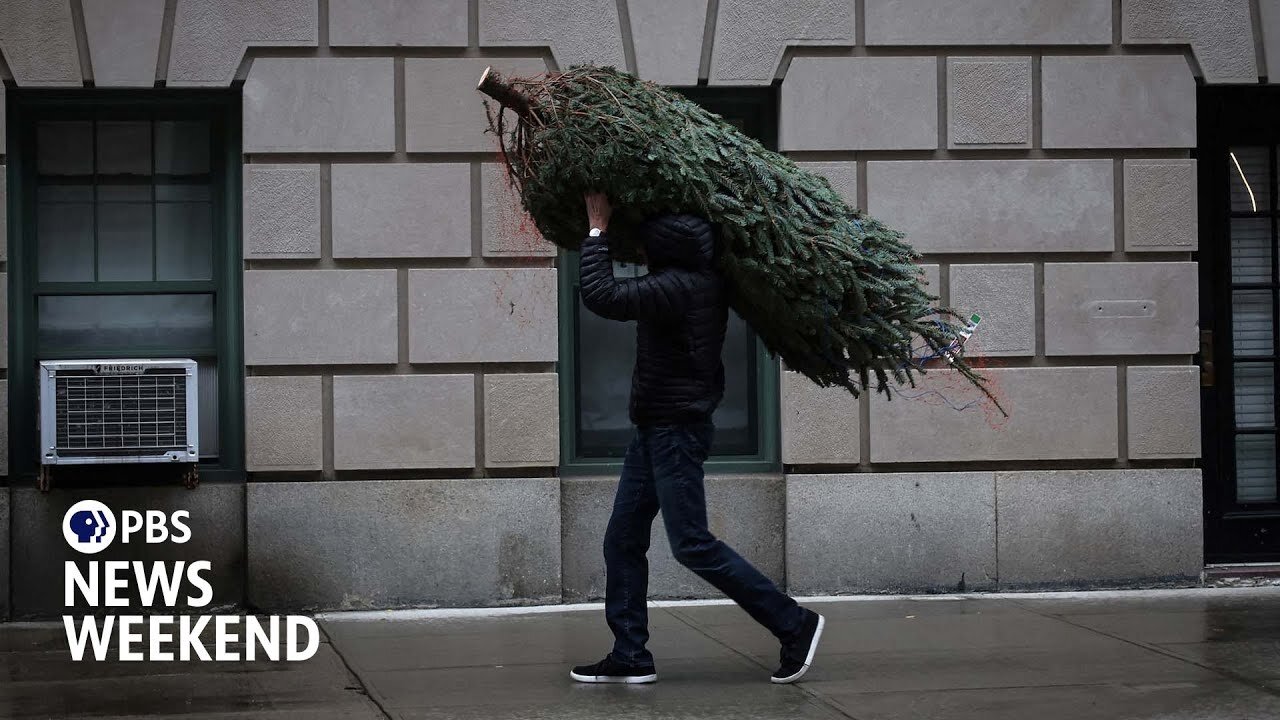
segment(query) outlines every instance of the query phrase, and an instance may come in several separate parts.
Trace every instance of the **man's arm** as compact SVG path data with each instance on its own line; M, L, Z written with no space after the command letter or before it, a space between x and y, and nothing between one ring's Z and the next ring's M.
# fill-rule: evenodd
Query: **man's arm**
M676 317L684 314L694 279L692 273L674 268L665 268L638 278L615 278L606 235L602 233L597 237L586 237L581 245L580 284L583 303L589 310L605 318L622 321Z

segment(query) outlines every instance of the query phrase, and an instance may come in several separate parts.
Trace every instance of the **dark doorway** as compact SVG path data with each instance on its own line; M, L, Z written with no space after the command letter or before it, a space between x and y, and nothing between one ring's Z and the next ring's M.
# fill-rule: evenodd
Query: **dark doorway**
M1200 229L1199 238L1202 416L1204 458L1206 554L1207 562L1272 562L1280 560L1280 496L1277 484L1277 370L1280 365L1280 280L1277 189L1277 154L1280 147L1280 88L1272 86L1222 87L1201 86L1198 94Z

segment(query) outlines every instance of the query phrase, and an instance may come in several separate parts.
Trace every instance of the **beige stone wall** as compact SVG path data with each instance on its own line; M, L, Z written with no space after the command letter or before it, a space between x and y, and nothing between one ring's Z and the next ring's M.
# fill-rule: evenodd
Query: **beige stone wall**
M1196 250L1195 82L1255 82L1280 60L1280 11L1265 1L1255 19L1246 0L626 0L176 0L10 0L0 4L0 75L20 87L221 87L243 85L246 426L249 470L327 478L406 477L550 476L558 464L557 285L553 250L531 233L500 179L473 82L487 63L517 74L587 62L614 64L668 84L780 85L780 148L830 179L849 200L909 234L943 303L985 316L972 347L999 366L989 370L1013 416L1002 422L934 402L847 397L788 374L781 383L787 572L811 590L955 586L955 570L1025 584L1188 576L1199 561L1199 407L1192 356L1196 349ZM1088 574L1092 549L1050 542L1013 555L995 549L1023 542L1051 514L1111 538L1164 546ZM559 572L559 539L542 537L523 552L530 567ZM894 579L858 542L913 549L892 562L913 570ZM867 523L870 509L895 518L833 546L829 527ZM379 502L415 502L434 485L377 485ZM955 564L917 561L935 549L958 543ZM308 602L322 607L339 594L335 587L310 591ZM342 543L343 538L303 533L289 542ZM401 601L432 600L432 589L413 589ZM515 563L501 541L490 560ZM802 551L820 544L826 561ZM539 504L557 506L539 485ZM492 506L520 508L519 496ZM822 507L821 522L800 521Z
M244 77L244 183L246 403L248 469L253 472L318 471L327 478L362 471L427 471L456 477L483 476L492 468L553 468L558 465L557 290L554 251L525 221L497 168L474 83L487 63L513 73L544 72L550 55L536 48L484 59L469 43L467 3L334 2L316 26L311 48L236 61ZM421 57L423 47L451 55ZM212 59L189 67L213 68Z
M789 378L783 385L785 463L809 466L929 461L902 439L924 415L959 429L952 461L976 461L1025 459L1089 458L1126 466L1132 445L1148 460L1196 435L1197 412L1182 412L1144 430L1169 437L1130 438L1127 369L1159 363L1186 366L1195 348L1195 160L1195 81L1250 82L1264 72L1247 3L984 0L629 1L411 0L270 0L178 1L168 13L162 0L55 2L5 2L0 30L6 71L19 86L223 86L243 82L245 345L248 368L248 452L253 472L299 467L286 418L301 417L321 446L302 466L333 474L336 435L358 425L376 445L394 448L403 413L374 405L337 412L335 378L360 376L407 407L430 400L438 421L423 427L434 450L345 463L351 469L454 469L471 475L514 464L548 468L558 464L556 406L547 390L557 363L554 251L532 233L502 182L472 83L486 63L520 74L586 62L615 64L667 84L780 85L780 147L833 180L849 200L904 231L937 270L941 301L985 316L972 347L1002 364L1000 385L1014 416L999 429L937 410L837 399ZM487 386L540 420L518 430L490 428ZM407 381L419 374L471 379L472 393L438 393ZM307 407L299 416L266 412L278 391ZM1091 402L1041 402L1047 393L1077 391ZM1108 310L1146 301L1148 309L1115 319ZM1114 426L1114 436L1092 439L1070 433ZM307 379L307 394L282 390ZM1037 426L1069 429L1041 436Z
M450 468L484 474L487 444L509 466L514 448L529 448L531 466L556 465L557 423L540 422L538 442L486 428L486 375L503 375L543 401L557 360L555 254L526 225L501 180L471 83L486 64L528 73L585 61L616 64L662 82L781 86L781 149L831 178L850 200L903 230L937 270L941 301L987 318L972 346L1029 383L1001 384L1013 416L1000 431L985 421L946 421L960 433L952 461L1010 460L1004 445L1015 445L1022 460L1083 456L1128 465L1128 447L1146 442L1143 460L1196 435L1197 413L1184 413L1148 430L1169 438L1129 438L1126 368L1159 362L1185 366L1196 347L1196 274L1189 258L1197 243L1194 81L1250 82L1266 64L1254 55L1252 19L1244 3L1031 3L1027 0L826 0L809 3L633 1L622 5L594 0L523 3L511 0L437 1L180 0L169 14L160 0L71 4L16 0L4 5L5 68L18 86L224 86L243 81L246 352L250 385L248 449L251 470L278 470L269 457L287 452L297 428L283 428L252 395L307 378L319 381L319 398L307 396L307 435L321 437L319 471L334 472L334 376L369 375L387 393L419 373L470 376L475 392L397 396L405 405L435 397L435 451L379 460L378 469ZM788 465L925 461L896 440L937 409L886 409L865 397L837 427L809 419L833 414L831 402L788 378L784 443ZM1037 446L1010 440L1035 427L1067 427L1094 395L1101 428L1115 424L1115 437L1086 442L1047 433ZM1045 406L1020 393L1070 387L1081 372L1099 385ZM396 431L393 411L372 406L341 421Z

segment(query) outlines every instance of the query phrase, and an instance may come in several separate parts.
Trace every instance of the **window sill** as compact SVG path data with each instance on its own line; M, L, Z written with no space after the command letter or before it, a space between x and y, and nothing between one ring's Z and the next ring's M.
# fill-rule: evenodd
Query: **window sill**
M703 464L706 476L742 475L753 474L782 475L782 469L779 463L770 461L750 458L711 458ZM590 460L586 459L564 464L559 469L559 476L564 477L603 476L618 476L621 472L623 464L621 459L608 459Z

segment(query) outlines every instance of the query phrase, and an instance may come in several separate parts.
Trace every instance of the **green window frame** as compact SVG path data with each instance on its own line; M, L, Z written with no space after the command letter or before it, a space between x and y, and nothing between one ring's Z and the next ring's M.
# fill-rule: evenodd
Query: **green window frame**
M89 357L169 357L216 358L218 383L218 456L199 462L201 482L244 481L244 455L242 315L242 268L240 235L241 159L239 92L217 90L94 90L78 91L10 90L7 94L8 199L9 409L10 484L34 482L38 466L38 361L46 359L83 359ZM210 123L209 181L212 229L211 280L155 280L157 240L152 239L153 280L43 282L38 278L37 127L43 121L152 121L153 133L156 122L198 120ZM39 300L44 297L87 295L213 296L213 342L208 347L163 343L153 345L83 349L40 347L37 341ZM163 469L152 466L89 466L68 472L70 482L148 483ZM156 182L151 180L154 215ZM99 187L95 163L93 187ZM100 243L95 229L95 254Z
M581 427L579 330L578 253L562 250L559 254L559 354L561 438L561 475L613 474L620 471L622 463L621 449L613 448L607 457L589 456L583 452L579 436ZM747 454L722 454L713 442L713 454L704 465L708 472L723 474L780 471L779 390L779 367L777 358L770 354L758 337L751 333L754 352L748 359L748 372L754 374L748 411L754 422L754 452ZM672 88L711 111L723 116L770 149L777 149L777 88L717 88L700 86ZM619 382L630 384L630 375L620 371Z

